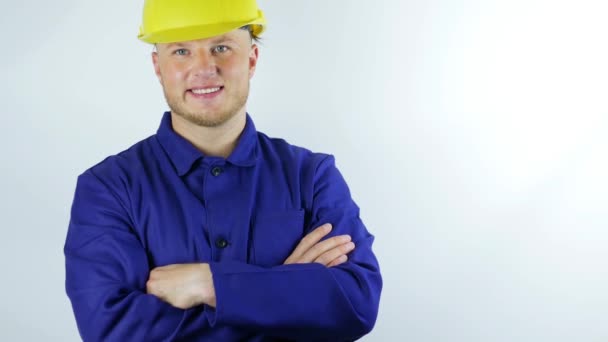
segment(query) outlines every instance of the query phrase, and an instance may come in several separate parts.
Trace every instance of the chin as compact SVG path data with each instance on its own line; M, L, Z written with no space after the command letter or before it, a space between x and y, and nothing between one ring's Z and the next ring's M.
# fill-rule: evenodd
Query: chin
M196 113L187 113L185 114L177 114L183 117L190 122L198 126L205 127L216 127L220 126L228 121L236 115L236 113L232 114L225 113L213 115Z

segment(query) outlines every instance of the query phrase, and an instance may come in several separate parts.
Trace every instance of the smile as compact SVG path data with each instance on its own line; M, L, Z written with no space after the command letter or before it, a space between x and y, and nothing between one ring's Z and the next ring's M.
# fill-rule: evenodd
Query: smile
M224 87L213 87L213 88L195 89L191 89L191 91L195 94L199 95L204 94L208 94L217 92L223 88Z

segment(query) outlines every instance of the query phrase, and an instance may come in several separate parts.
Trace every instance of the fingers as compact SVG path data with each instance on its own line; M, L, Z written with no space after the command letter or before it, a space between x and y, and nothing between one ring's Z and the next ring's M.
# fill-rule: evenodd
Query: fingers
M289 264L299 262L298 260L309 250L331 231L332 227L330 223L326 223L318 227L308 234L302 239L298 245L284 263Z
M332 267L337 266L346 262L348 259L347 255L341 255L341 256L331 262L327 265L325 266L329 267Z
M336 236L321 240L329 234L332 228L331 224L325 224L318 227L304 237L289 257L285 260L284 264L303 263L309 263L316 262L328 267L336 266L346 262L348 259L347 254L354 250L355 246L349 235L344 235Z
M346 253L347 254L353 250L354 250L355 246L354 242L347 242L334 247L327 251L322 254L313 261L324 265L329 267L345 262L347 259Z
M341 250L339 247L346 244L350 243L351 239L350 235L339 235L341 236L336 236L317 243L312 247L300 258L301 262L307 263L314 262L325 253L334 249ZM334 253L330 253L336 256L326 261L329 263L340 255L346 253L338 253L337 254L335 250Z

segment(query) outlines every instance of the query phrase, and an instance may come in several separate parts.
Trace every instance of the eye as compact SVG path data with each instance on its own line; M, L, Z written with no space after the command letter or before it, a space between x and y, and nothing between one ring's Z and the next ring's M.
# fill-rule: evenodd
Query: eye
M184 56L188 54L188 50L183 48L179 48L181 49L176 49L174 52L175 55Z
M228 51L229 50L228 46L223 45L219 45L213 48L213 52L218 53L224 53Z

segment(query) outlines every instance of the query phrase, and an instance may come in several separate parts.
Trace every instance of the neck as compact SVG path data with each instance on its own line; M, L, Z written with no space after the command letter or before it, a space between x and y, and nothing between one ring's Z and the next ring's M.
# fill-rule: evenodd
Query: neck
M175 132L190 142L200 151L207 156L213 156L227 158L232 152L236 146L238 139L244 128L246 123L246 113L244 112L235 115L227 121L218 126L212 127L204 127L193 124L184 118L171 112L172 125Z

